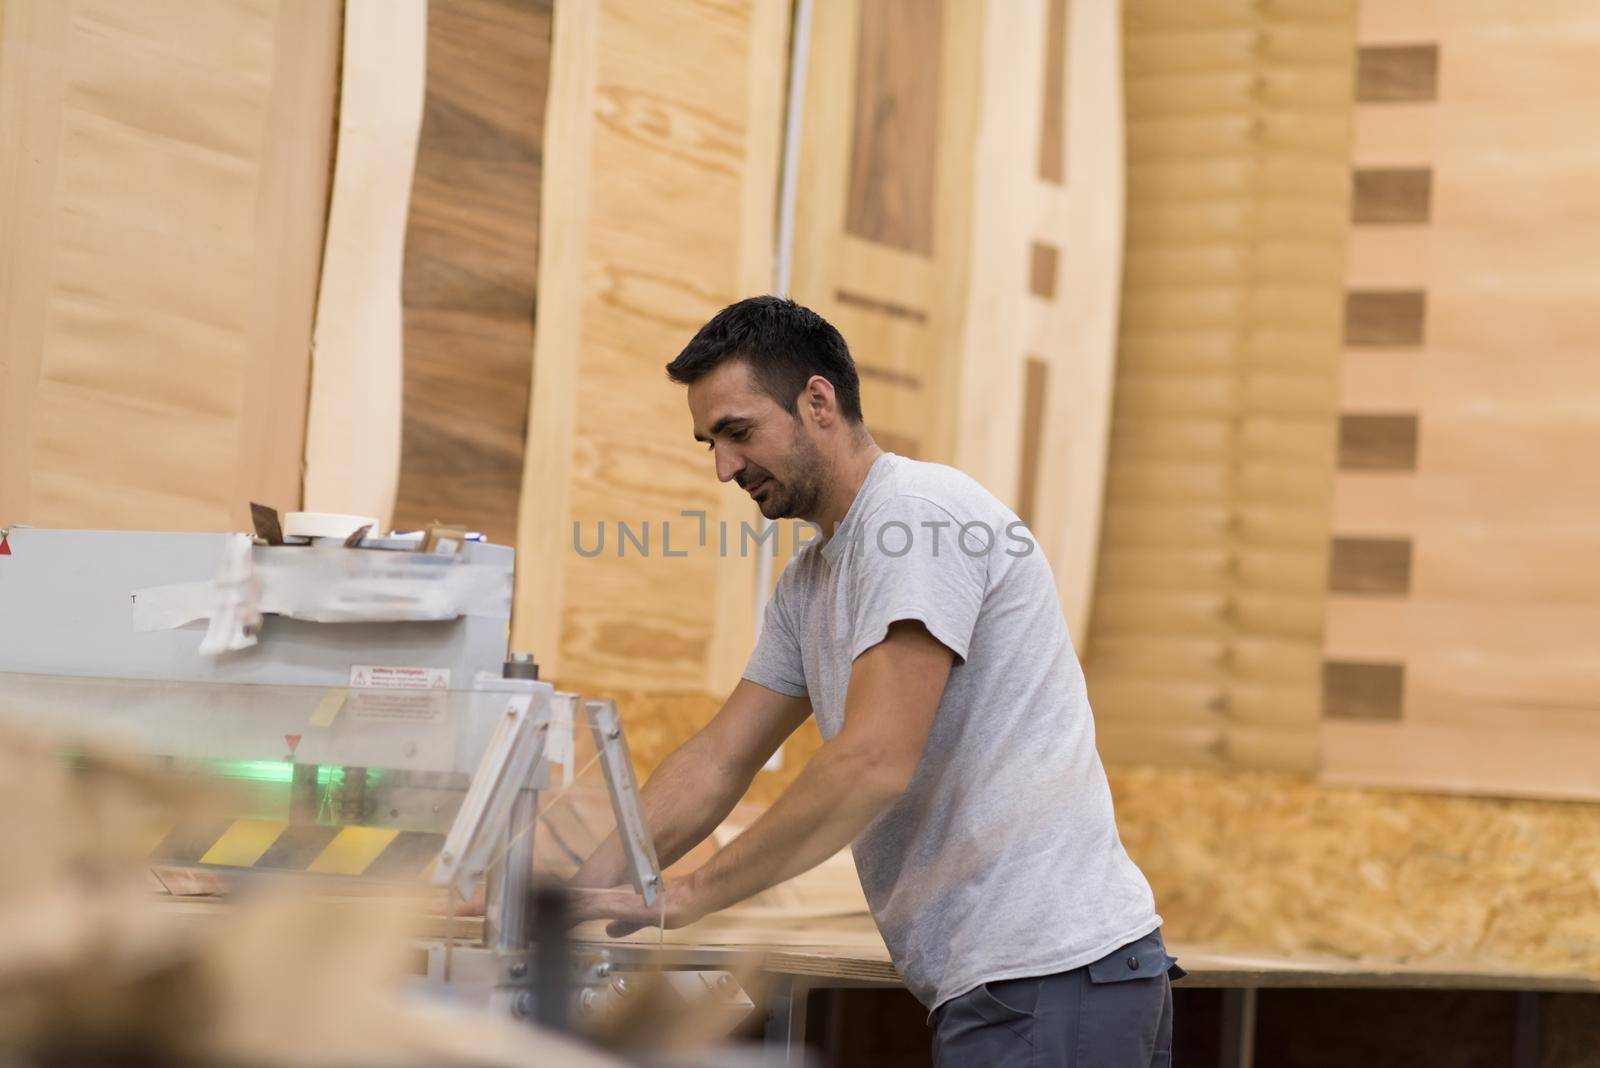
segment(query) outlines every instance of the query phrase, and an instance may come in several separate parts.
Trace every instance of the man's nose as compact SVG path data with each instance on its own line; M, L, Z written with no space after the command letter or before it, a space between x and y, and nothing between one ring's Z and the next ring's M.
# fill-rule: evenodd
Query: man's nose
M746 466L743 459L730 450L719 447L715 451L715 459L717 476L720 481L725 483L735 478Z

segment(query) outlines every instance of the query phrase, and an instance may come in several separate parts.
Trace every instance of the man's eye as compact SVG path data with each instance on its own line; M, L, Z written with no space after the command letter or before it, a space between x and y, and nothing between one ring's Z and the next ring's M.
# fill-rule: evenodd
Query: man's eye
M749 435L748 429L741 428L730 433L730 438L735 441L744 441Z

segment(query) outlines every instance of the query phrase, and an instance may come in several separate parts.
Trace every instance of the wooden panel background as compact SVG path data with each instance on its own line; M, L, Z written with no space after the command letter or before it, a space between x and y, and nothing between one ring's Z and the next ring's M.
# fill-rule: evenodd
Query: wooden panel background
M1127 105L1128 213L1119 349L1103 529L1085 665L1106 759L1311 772L1318 766L1322 655L1343 302L1341 284L1350 205L1350 150L1356 4L1315 0L1257 5L1128 0L1124 16Z
M846 338L861 373L865 421L884 447L923 459L950 460L967 275L982 5L956 2L929 4L913 0L847 0L815 6L805 98L793 270L793 297L828 318ZM892 118L873 125L873 115Z
M973 235L954 463L1018 510L1048 555L1071 633L1082 649L1094 573L1111 411L1121 264L1124 184L1119 5L1035 0L988 4L983 34L983 102L974 155Z
M400 295L407 218L425 95L428 0L346 0L335 168L317 308L305 442L304 501L307 510L370 516L381 531L391 527L400 466L402 370L402 321Z
M1589 637L1600 622L1600 478L1585 458L1600 453L1600 372L1595 361L1594 296L1600 278L1600 157L1583 134L1600 104L1600 11L1582 3L1474 5L1460 10L1367 2L1362 7L1362 64L1387 72L1358 103L1354 161L1357 204L1347 280L1351 293L1409 294L1413 313L1351 332L1344 360L1344 435L1333 524L1337 539L1405 545L1411 567L1405 586L1383 585L1392 565L1369 555L1327 607L1325 659L1397 678L1388 716L1361 716L1348 691L1362 676L1331 672L1326 699L1326 776L1329 780L1477 792L1600 799L1600 660ZM1370 189L1362 212L1363 173L1413 175L1413 207L1401 218Z
M740 0L711 6L686 0L652 4L604 0L555 6L544 171L533 386L519 512L514 647L532 651L560 685L619 698L641 766L648 768L708 717L737 679L754 635L755 555L740 555L738 523L758 515L738 488L718 484L705 448L694 442L683 390L666 379L662 369L709 316L738 298L770 289L789 6L777 0ZM574 525L590 547L603 525L607 539L603 554L587 559L574 550ZM623 523L637 538L648 523L649 555L617 540ZM728 557L717 554L720 520L733 523ZM699 542L699 521L680 512L706 512L707 541ZM673 555L667 557L663 526L670 527Z
M1393 566L1373 556L1347 580L1367 588L1334 592L1328 607L1325 658L1344 667L1329 674L1324 774L1331 780L1462 791L1600 798L1600 652L1600 468L1600 372L1595 293L1600 290L1600 153L1591 137L1600 104L1600 9L1577 0L1531 6L1504 2L1455 6L1363 0L1359 41L1364 75L1356 114L1353 185L1357 194L1346 284L1353 293L1412 294L1406 317L1373 320L1352 334L1342 362L1343 437L1333 525L1337 538L1403 542L1409 546L1409 581L1403 589L1373 589ZM1385 671L1399 682L1390 714L1378 720L1357 714L1361 680ZM1367 174L1409 174L1411 193L1381 201Z
M7 0L0 49L0 523L198 530L249 529L249 499L298 506L310 333L321 252L338 63L339 7L314 0L267 0L197 7L174 0Z
M437 519L481 531L499 544L515 544L532 368L543 126L549 74L552 0L429 0L426 97L407 229L403 275L404 345L401 459L394 523L399 528L419 528Z

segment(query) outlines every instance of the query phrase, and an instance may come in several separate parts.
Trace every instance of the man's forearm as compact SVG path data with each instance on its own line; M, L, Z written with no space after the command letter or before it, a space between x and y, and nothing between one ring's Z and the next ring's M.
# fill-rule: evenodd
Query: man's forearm
M712 760L702 739L696 736L665 758L640 791L641 813L650 832L659 863L663 869L680 859L709 835L731 811L750 784ZM619 837L613 833L582 866L570 883L582 887L607 887L621 884L627 869Z
M705 865L689 876L698 911L717 911L815 867L851 842L905 787L908 776L886 769L872 752L852 745L843 733L822 747L787 791L755 823Z

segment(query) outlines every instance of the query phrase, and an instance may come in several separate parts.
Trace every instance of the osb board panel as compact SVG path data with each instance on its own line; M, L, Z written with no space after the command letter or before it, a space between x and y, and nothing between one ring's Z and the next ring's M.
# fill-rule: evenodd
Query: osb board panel
M339 44L339 7L305 0L205 6L14 0L5 6L0 67L0 470L0 521L65 526L210 530L248 529L251 498L298 507L311 325L321 253Z
M402 370L402 314L399 300L407 217L424 101L427 0L346 0L336 162L317 310L305 447L304 502L308 510L375 517L379 530L391 526L400 462Z
M432 0L428 12L426 97L407 227L403 276L404 336L401 460L394 523L399 528L417 528L438 519L481 531L498 544L514 544L532 372L534 307L537 272L541 147L550 63L551 0Z
M1122 251L1123 153L1119 4L988 4L983 29L983 83L978 145L973 165L973 235L954 463L1021 513L1050 560L1064 614L1077 641L1083 642L1099 532L1111 400ZM1070 174L1055 172L1066 158L1071 160Z
M1110 773L1121 839L1154 886L1157 904L1172 940L1248 950L1367 957L1440 967L1557 970L1600 976L1600 889L1592 875L1600 866L1600 807L1575 803L1452 797L1320 786L1298 778L1264 773L1213 774L1192 770L1112 767Z
M1427 174L1426 225L1356 224L1351 237L1347 281L1353 293L1370 294L1365 323L1345 357L1341 391L1347 415L1334 517L1337 537L1411 540L1410 597L1385 605L1355 595L1329 600L1327 656L1405 665L1399 723L1330 722L1326 771L1331 778L1448 790L1595 797L1591 768L1600 729L1600 659L1569 628L1593 627L1600 586L1592 565L1600 484L1585 461L1600 444L1593 414L1600 402L1600 377L1595 368L1590 250L1600 235L1600 162L1592 152L1570 150L1590 124L1600 78L1591 56L1600 38L1600 14L1586 4L1449 6L1363 4L1362 49L1428 54L1437 91L1427 103L1374 103L1358 107L1354 155L1356 187L1365 175Z
M755 556L718 552L719 522L755 521L756 513L735 487L718 485L704 449L694 442L682 389L666 381L662 368L718 308L770 287L777 165L788 8L775 0L723 5L713 11L683 0L664 4L607 3L556 5L545 141L534 373L518 526L519 561L513 644L535 653L550 675L587 690L602 687L676 699L691 695L725 696L750 649L754 603ZM574 550L575 527L589 547L603 528L606 550L590 558ZM638 536L649 526L650 552L619 541L621 523ZM671 528L671 557L662 538L665 524Z
M1344 249L1349 223L1356 3L1289 8L1131 1L1125 7L1128 190L1126 254L1103 525L1085 663L1104 753L1111 759L1309 771L1317 767L1322 686L1321 624L1328 579L1339 362L1344 329Z

